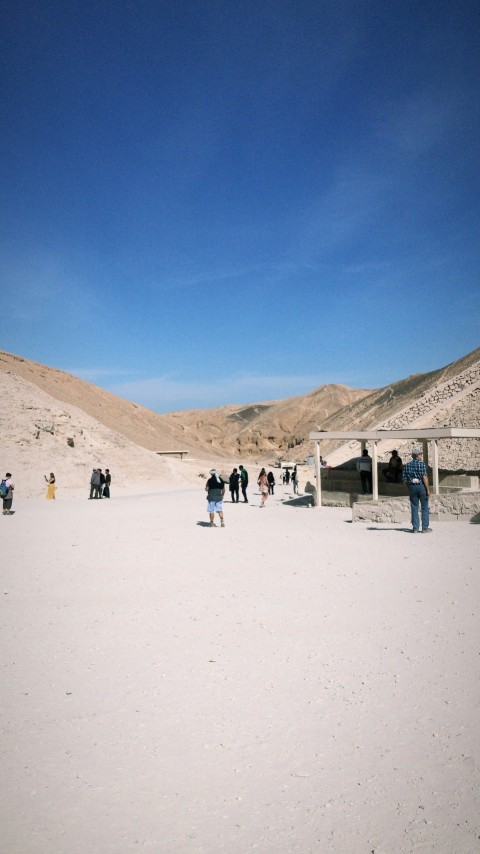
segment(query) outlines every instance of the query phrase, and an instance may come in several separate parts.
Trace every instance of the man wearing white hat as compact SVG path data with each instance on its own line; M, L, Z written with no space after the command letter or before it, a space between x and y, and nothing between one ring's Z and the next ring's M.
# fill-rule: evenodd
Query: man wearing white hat
M206 483L207 499L208 503L207 508L210 519L209 527L215 527L214 520L215 512L217 512L221 521L221 527L225 527L223 515L223 498L225 490L225 483L223 479L219 474L215 468L210 471L210 477Z
M423 460L423 451L420 449L413 449L411 453L412 459L403 467L403 482L408 486L411 510L412 533L419 533L419 502L421 506L422 528L422 533L432 532L429 526L429 507L428 503L429 491L428 473L427 468Z

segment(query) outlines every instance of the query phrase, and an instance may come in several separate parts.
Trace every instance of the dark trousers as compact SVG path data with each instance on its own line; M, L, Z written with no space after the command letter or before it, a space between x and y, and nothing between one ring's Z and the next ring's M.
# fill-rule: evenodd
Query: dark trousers
M239 488L237 487L235 488L230 490L231 497L232 503L238 503L239 499Z
M247 485L242 483L241 488L244 501L248 503L247 492Z
M429 526L429 507L428 498L425 487L423 483L416 484L408 483L409 496L410 500L412 526L415 531L419 530L419 505L420 503L422 522L422 528L426 530Z
M360 475L362 487L364 494L372 494L372 473L369 471L360 471Z

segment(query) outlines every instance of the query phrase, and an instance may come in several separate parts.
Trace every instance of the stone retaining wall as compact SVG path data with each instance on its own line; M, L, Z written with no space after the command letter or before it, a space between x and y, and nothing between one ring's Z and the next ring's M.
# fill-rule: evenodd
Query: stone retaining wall
M480 492L468 493L430 496L430 521L455 521L480 522ZM377 502L357 502L352 505L352 522L390 522L395 523L410 522L410 505L408 497L381 499Z

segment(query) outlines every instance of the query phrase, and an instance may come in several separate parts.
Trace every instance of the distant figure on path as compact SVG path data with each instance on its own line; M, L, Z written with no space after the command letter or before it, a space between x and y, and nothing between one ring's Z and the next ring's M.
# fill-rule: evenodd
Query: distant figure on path
M106 467L105 474L105 484L103 490L103 497L108 498L110 498L110 491L111 477L110 470Z
M11 473L7 472L2 482L3 515L13 515L12 507L14 486Z
M240 475L235 467L229 477L229 489L231 496L232 503L239 503L239 489Z
M216 511L221 521L221 527L225 527L223 512L223 498L225 490L225 483L215 468L210 471L210 477L207 482L205 488L207 492L207 499L208 503L207 508L210 518L209 527L215 527L214 519Z
M55 482L55 476L53 472L51 472L49 477L45 476L44 477L48 485L47 487L46 500L55 500L55 489L56 491Z
M429 507L428 503L429 493L428 471L423 459L423 451L420 449L415 449L411 451L412 456L412 460L404 465L403 472L403 481L407 486L409 493L411 511L412 533L419 533L419 501L421 506L422 528L422 533L432 532L429 526Z
M383 472L386 480L390 482L401 482L402 478L403 463L401 458L398 454L397 450L392 450L390 459L387 467Z
M98 491L96 490L95 498L97 498L101 499L103 496L103 488L105 484L105 476L102 471L102 469L99 469L100 479L100 483L98 489Z
M297 466L295 466L293 471L292 472L291 478L293 486L293 490L294 494L298 494L298 479Z
M290 480L290 472L288 468L287 468L285 472L285 477L284 482L287 486L289 484Z
M269 494L274 495L275 478L273 472L269 470L267 477L269 490Z
M363 491L364 494L372 494L372 460L368 453L368 449L364 449L362 452L362 456L357 460L356 467L359 472Z
M247 470L245 469L243 465L239 465L240 475L240 479L241 487L244 503L248 503L247 490L249 479Z
M261 497L261 503L260 507L264 507L269 494L269 488L268 481L265 469L262 467L258 478L257 483L260 489Z
M98 494L100 487L100 470L96 469L93 469L90 482L90 492L89 499L98 498Z

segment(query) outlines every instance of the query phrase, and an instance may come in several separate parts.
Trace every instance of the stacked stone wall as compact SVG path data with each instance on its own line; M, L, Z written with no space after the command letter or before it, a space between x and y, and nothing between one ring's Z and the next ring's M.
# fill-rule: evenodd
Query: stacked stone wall
M480 492L468 493L431 496L429 502L431 522L446 521L450 522L457 521L477 522L480 517ZM409 497L400 497L381 500L377 502L356 502L352 508L352 521L374 522L383 523L388 522L397 523L410 522L410 506Z
M370 429L383 429L388 430L429 427L444 427L478 428L480 424L480 362L433 388L409 405L381 423L370 425ZM480 471L480 439L441 439L439 443L439 458L440 468L444 470L475 472ZM381 463L388 460L394 446L406 462L410 457L410 450L415 443L412 439L400 442L396 440L393 445L379 449L379 459ZM343 461L359 455L359 442L350 442L342 446ZM334 464L338 464L337 452L333 452Z
M480 384L480 363L447 381L439 385L404 409L385 421L381 426L386 429L401 429L410 426L423 416L436 410L444 404L448 408L458 400L459 396L466 394L471 390L471 394L478 396ZM478 426L473 424L469 426Z

